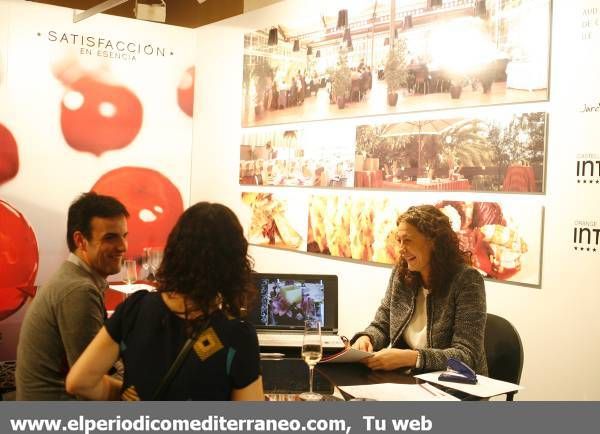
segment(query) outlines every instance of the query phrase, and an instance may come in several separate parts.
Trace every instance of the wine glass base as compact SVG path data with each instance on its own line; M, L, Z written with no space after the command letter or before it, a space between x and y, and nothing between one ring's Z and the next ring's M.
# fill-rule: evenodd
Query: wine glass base
M321 394L313 392L305 392L301 393L298 397L302 400L307 401L319 401L323 398Z

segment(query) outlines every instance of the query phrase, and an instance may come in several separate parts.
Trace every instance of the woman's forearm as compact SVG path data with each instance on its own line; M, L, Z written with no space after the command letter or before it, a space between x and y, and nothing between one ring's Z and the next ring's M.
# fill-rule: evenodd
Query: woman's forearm
M101 380L93 384L85 384L85 382L78 382L74 384L67 382L67 391L72 394L89 400L120 400L120 391L122 384L122 382L108 375L104 375L99 379Z

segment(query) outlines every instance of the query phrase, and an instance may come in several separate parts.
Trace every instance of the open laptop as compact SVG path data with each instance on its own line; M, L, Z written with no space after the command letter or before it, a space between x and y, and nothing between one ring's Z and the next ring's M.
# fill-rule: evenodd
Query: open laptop
M322 340L324 349L344 348L344 344L338 334L338 283L337 276L333 275L264 273L254 273L254 279L258 292L258 299L254 308L246 318L256 326L260 347L301 347L304 327L304 322L307 317L315 318L321 322Z

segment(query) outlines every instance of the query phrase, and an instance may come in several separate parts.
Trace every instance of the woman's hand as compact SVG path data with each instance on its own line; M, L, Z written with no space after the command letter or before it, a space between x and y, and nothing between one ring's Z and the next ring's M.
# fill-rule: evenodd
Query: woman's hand
M365 335L361 336L356 340L352 346L352 348L368 352L372 352L373 351L373 347L369 336Z
M391 348L386 348L377 352L371 357L366 358L360 361L373 370L392 370L400 368L415 367L418 351L410 350Z

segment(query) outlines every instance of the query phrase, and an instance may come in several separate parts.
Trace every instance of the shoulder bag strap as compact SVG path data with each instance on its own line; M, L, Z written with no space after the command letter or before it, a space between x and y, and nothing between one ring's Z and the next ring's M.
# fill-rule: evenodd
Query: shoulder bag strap
M191 336L187 339L179 353L164 376L153 394L151 400L155 401L157 400L161 400L162 396L171 383L190 351L193 347L198 337L208 326L210 322L210 316L198 327L193 331Z

